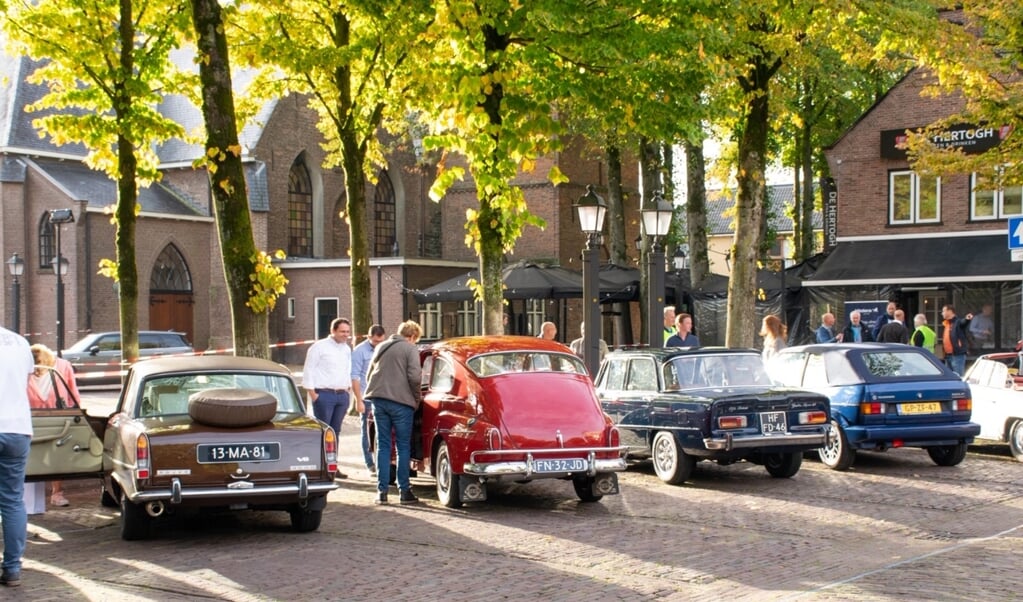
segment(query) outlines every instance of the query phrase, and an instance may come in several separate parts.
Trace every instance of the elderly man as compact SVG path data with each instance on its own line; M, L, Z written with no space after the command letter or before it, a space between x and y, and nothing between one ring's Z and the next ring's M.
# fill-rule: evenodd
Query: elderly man
M861 323L861 313L857 310L850 313L850 322L845 327L841 335L843 341L847 343L852 342L870 342L874 341L871 331Z
M882 327L878 334L877 341L881 342L909 344L909 332L904 323L905 315L903 310L897 309L894 313L894 318Z
M540 331L537 338L540 338L553 341L556 340L557 332L557 326L552 322L546 322L542 323Z
M677 330L675 326L676 311L674 306L666 306L663 311L663 342L666 343L669 338L677 333Z
M834 327L836 320L834 314L828 312L822 315L821 321L821 325L816 331L816 343L831 343L840 342L844 339L842 333L836 333Z

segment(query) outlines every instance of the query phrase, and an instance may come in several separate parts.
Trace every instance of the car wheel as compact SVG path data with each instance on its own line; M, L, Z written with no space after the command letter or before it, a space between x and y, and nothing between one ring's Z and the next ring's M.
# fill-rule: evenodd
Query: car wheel
M836 434L833 439L830 439L828 444L818 450L819 456L822 463L831 469L841 471L847 470L853 465L855 458L855 450L850 448L844 431L836 421L832 420L831 425L832 429Z
M960 463L965 459L967 452L967 444L961 443L956 445L928 447L927 451L933 462L939 466L954 466Z
M1023 420L1018 420L1012 424L1010 431L1009 442L1010 450L1014 458L1018 461L1023 462Z
M322 516L322 510L309 510L297 507L289 511L291 524L294 531L303 533L317 530L321 524Z
M656 434L652 446L652 458L655 472L660 479L669 484L677 485L682 483L690 477L695 467L696 460L683 451L676 438L671 432L661 431Z
M792 452L788 453L772 453L764 455L764 467L772 477L779 478L789 478L795 475L799 471L802 461L802 453L798 452Z
M462 506L460 483L460 478L458 474L453 473L449 452L446 443L441 443L437 452L435 472L436 487L438 499L446 508L458 508Z
M122 495L120 503L121 513L121 536L123 540L130 541L147 539L150 535L151 531L151 517L147 514L143 505L133 503L129 501L127 495Z
M600 501L604 495L598 494L594 494L592 488L595 478L586 476L577 476L573 478L573 484L576 494L582 502L590 503Z

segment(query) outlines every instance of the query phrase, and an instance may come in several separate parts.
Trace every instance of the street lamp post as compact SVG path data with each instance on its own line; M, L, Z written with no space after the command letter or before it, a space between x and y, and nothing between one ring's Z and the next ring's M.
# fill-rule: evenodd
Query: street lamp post
M647 311L648 345L653 348L663 347L662 321L656 319L661 316L664 303L665 277L665 264L664 251L660 244L660 239L668 233L673 215L673 206L662 198L661 191L656 191L647 208L641 211L645 234L651 236L651 245L647 255L648 279Z
M11 258L6 262L10 273L13 277L12 288L13 307L12 326L12 331L16 333L20 333L20 284L19 277L23 274L25 262L19 257L17 252L14 252Z
M586 192L575 205L583 233L587 235L587 242L583 252L583 307L584 314L583 331L584 362L592 378L595 378L599 367L599 341L601 335L599 297L599 251L600 237L607 208L606 201L594 192L593 186L589 185Z
M57 350L58 357L62 357L65 331L64 285L63 278L67 273L69 261L61 255L61 225L75 221L72 208L52 210L49 213L49 222L54 226L56 254L50 263L57 278L56 304L57 316Z

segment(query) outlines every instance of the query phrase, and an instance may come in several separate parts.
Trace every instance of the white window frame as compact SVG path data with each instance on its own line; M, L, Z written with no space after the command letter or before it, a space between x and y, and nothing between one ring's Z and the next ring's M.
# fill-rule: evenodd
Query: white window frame
M921 178L919 174L910 170L889 171L888 193L889 213L889 224L895 225L908 224L937 223L941 222L942 195L941 190L942 186L940 176L935 176L936 214L934 218L920 218L920 184ZM894 183L896 178L910 176L910 218L897 220L895 216L895 202L894 195L895 187Z
M479 330L478 311L478 304L473 300L465 300L460 303L456 312L456 334L463 336L471 336L480 334Z
M1004 197L1005 187L1000 186L995 189L985 188L980 190L993 193L993 203L994 215L988 215L978 216L976 212L976 194L978 190L977 183L978 176L975 172L971 174L970 185L970 214L971 220L980 221L1004 219L1011 216L1016 216L1023 215L1023 211L1014 213L1009 213L1004 210ZM1013 186L1009 188L1020 188L1020 186Z
M419 309L419 322L422 328L423 332L422 338L429 339L437 339L442 338L442 319L441 304L438 302L424 304Z
M545 305L543 299L527 299L525 305L525 310L527 327L527 331L533 335L539 335L541 326L545 320Z

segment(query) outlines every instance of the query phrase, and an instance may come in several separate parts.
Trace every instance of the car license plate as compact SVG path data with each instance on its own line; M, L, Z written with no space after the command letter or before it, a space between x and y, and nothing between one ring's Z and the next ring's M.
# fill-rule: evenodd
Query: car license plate
M211 463L246 462L276 461L280 459L280 443L266 443L220 444L198 444L197 449L197 460L200 464Z
M586 463L584 459L575 458L573 459L546 459L534 460L533 472L544 473L569 472L580 472L586 470Z
M760 417L761 433L766 434L787 433L787 424L785 412L766 412L760 413Z
M900 405L900 414L936 414L942 411L940 402L923 402L921 403L904 403Z

